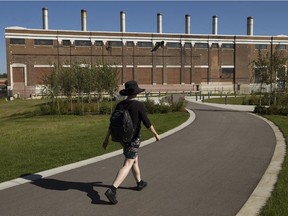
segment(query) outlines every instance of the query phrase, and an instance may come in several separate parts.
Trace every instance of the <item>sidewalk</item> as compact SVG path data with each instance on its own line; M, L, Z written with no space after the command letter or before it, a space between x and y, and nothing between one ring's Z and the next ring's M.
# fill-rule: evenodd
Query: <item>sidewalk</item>
M286 148L285 139L282 133L277 126L268 120L259 116L255 115L260 118L268 124L273 130L276 137L276 144L274 154L268 167L261 180L245 204L238 213L237 216L258 215L259 210L263 207L270 196L273 190L274 186L277 181L279 172L281 171L282 165L286 152ZM184 98L188 101L195 103L209 105L209 106L231 110L247 112L253 112L255 107L254 105L240 105L222 104L208 103L204 103L200 100L196 100L196 96L187 96Z

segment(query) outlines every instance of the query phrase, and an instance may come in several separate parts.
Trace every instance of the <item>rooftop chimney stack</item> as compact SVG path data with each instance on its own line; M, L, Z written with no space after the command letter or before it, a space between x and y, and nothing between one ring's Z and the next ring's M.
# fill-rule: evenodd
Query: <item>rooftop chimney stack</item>
M163 14L159 13L157 15L157 33L162 33L162 15Z
M87 31L87 11L84 9L82 9L81 12L81 30L83 31Z
M190 34L190 23L191 25L190 20L190 15L186 14L185 17L185 32L186 34Z
M121 11L120 14L120 31L122 32L126 32L126 15L124 11Z
M213 17L212 28L212 34L217 35L218 33L218 18L215 14Z
M253 34L254 22L253 17L249 16L251 17L247 17L247 35L253 36Z
M42 13L43 27L44 30L48 30L48 9L46 8L42 8Z

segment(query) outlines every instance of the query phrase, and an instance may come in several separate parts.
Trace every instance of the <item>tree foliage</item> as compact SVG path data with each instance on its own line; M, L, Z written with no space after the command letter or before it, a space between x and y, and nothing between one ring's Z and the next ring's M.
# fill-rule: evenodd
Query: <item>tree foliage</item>
M264 52L260 50L258 52L258 57L250 63L252 67L253 75L253 81L260 84L260 93L259 104L261 107L262 96L262 92L264 84L266 85L270 85L270 92L274 97L274 105L276 105L276 92L280 90L282 91L285 90L287 91L287 54L283 52L285 51L278 49L277 46L275 51L270 53L266 51Z
M260 50L259 49L257 58L250 63L252 67L254 80L253 81L260 84L262 90L262 85L266 84L271 86L271 91L275 91L281 88L287 89L287 71L286 64L288 59L287 56L282 50L277 49L272 53L268 52L264 52Z
M102 95L105 93L112 97L117 90L118 92L118 71L116 67L112 67L106 64L100 65L101 64L93 65L79 64L75 64L68 67L58 67L55 65L53 70L51 74L45 75L43 82L45 86L44 92L48 97L52 99L53 105L55 105L58 113L60 113L59 102L60 97L66 100L70 101L72 110L72 101L77 98L77 103L81 104L82 112L84 111L84 102L91 103L92 97L97 99L101 99Z

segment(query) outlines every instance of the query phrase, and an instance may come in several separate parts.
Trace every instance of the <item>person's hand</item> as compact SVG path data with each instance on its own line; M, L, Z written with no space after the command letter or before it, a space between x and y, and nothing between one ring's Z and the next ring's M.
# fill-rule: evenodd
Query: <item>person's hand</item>
M109 128L107 132L107 133L103 142L102 146L105 151L109 143L110 132Z
M109 139L105 139L103 142L102 146L105 151L109 143Z

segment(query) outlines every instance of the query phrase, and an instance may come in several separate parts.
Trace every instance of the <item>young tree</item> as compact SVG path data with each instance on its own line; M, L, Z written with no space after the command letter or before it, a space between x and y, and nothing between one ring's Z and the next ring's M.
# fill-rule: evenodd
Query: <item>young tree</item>
M279 78L283 79L283 71L285 72L287 57L284 52L280 50L277 48L273 53L265 52L261 52L261 50L258 51L258 57L250 63L252 66L254 81L255 82L260 84L260 106L261 104L262 89L264 84L269 85L270 85L271 93L275 93L278 87L277 82ZM284 79L288 79L285 77L284 75ZM276 102L274 99L274 103Z
M62 67L60 68L59 69L59 83L61 91L63 94L63 95L67 97L68 103L70 100L70 108L72 111L73 107L73 103L72 97L74 93L75 80L73 71L72 70L70 67Z
M53 109L56 108L58 114L59 113L60 113L59 97L61 93L60 83L59 78L59 71L55 64L51 73L52 74L45 74L43 78L44 89L42 89L43 94L45 93L48 97L52 99L52 107Z
M113 98L114 94L118 89L118 70L115 66L115 68L113 68L110 66L105 64L102 69L103 73L102 71L103 78L102 81L103 89L109 94L111 99L110 108L111 113L113 112L112 103Z
M91 93L96 92L100 93L100 95L104 92L108 93L112 97L118 89L118 69L105 64L103 65L86 65L74 64L69 67L59 67L54 66L54 68L51 74L45 76L44 83L46 87L45 89L47 94L53 100L53 108L56 101L57 103L57 112L60 113L60 108L58 98L58 96L62 95L66 97L71 103L71 111L72 109L72 99L73 95L78 94L78 103L82 102L81 103L82 112L84 112L84 99L85 95L88 95L88 102L91 103Z

